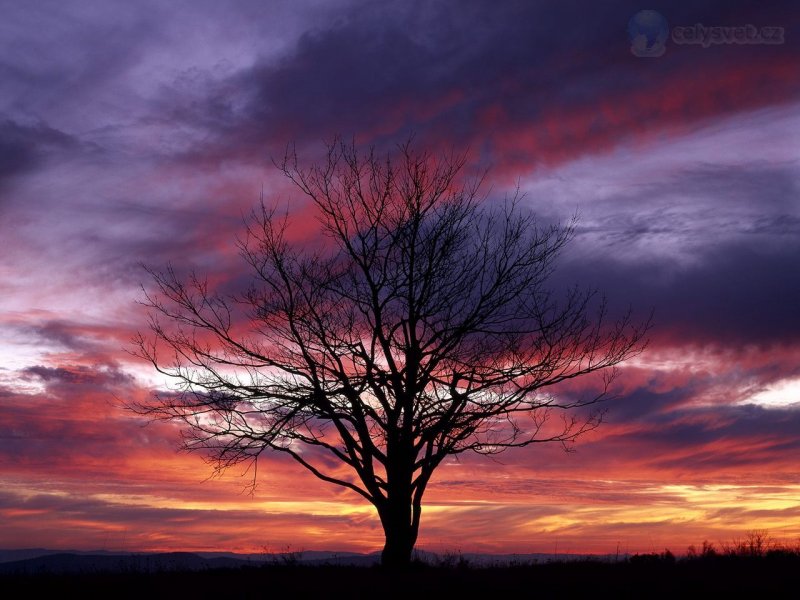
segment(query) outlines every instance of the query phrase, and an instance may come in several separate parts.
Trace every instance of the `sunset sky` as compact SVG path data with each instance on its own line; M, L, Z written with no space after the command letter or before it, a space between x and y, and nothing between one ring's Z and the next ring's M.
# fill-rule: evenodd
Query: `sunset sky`
M623 367L604 424L565 453L558 445L537 445L488 458L464 455L440 467L426 495L419 546L429 549L492 552L683 552L690 543L729 541L757 528L789 544L800 541L800 13L793 2L629 2L265 0L160 2L0 0L0 548L263 551L298 550L377 551L384 541L376 513L358 495L317 480L285 458L269 455L260 460L256 493L242 493L248 478L235 469L216 479L201 455L178 453L179 429L167 423L151 423L120 408L124 401L146 398L166 382L127 352L132 336L148 326L140 285L149 283L142 264L158 268L172 262L233 282L245 271L235 244L245 214L263 197L288 204L296 226L313 237L312 210L272 165L291 141L306 165L317 161L335 134L384 150L414 134L416 145L433 150L464 149L471 169L489 168L489 203L519 186L544 222L580 217L577 235L561 259L554 283L603 289L612 306L655 315L648 349ZM628 23L641 9L657 10L674 28L747 25L783 36L754 43L681 44L668 37L662 56L635 56Z

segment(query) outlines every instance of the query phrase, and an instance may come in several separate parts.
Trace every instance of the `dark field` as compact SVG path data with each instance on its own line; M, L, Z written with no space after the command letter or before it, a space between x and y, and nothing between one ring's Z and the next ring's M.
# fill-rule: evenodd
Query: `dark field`
M709 559L676 560L671 556L655 555L637 556L625 562L609 563L588 561L482 568L459 564L435 567L419 565L402 572L394 572L375 567L274 565L259 567L225 568L196 571L52 574L2 575L0 586L4 598L38 597L42 593L56 598L76 591L81 597L128 598L512 598L571 598L575 597L634 598L746 598L793 597L800 584L800 560L796 554L771 553L761 557L717 557Z

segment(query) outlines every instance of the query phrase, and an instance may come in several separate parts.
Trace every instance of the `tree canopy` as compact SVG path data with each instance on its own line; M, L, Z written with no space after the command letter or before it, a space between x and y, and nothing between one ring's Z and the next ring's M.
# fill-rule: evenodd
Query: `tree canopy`
M423 495L437 467L448 457L468 451L487 454L541 442L568 443L600 423L600 413L587 409L607 397L616 366L642 349L648 322L635 323L629 311L617 320L608 319L604 299L593 290L551 289L555 260L574 234L574 223L541 226L519 194L493 202L482 197L483 178L465 178L466 155L418 152L409 141L387 157L337 140L329 146L325 161L304 169L292 150L277 167L312 204L318 216L321 243L303 246L289 240L288 227L294 217L263 201L253 214L238 247L252 277L248 288L236 294L221 294L200 275L180 276L176 269L150 270L153 282L144 300L151 310L151 331L136 338L136 352L178 385L135 408L143 414L183 422L186 448L204 451L221 468L255 460L267 450L286 454L322 480L348 488L376 506L386 537L382 562L396 566L408 563L419 531ZM558 391L557 383L596 372L602 375L601 387L589 396Z

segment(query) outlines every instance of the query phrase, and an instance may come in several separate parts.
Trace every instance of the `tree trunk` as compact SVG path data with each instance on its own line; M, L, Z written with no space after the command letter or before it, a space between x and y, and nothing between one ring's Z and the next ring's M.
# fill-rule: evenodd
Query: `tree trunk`
M385 544L382 554L382 565L386 567L399 568L407 567L410 563L413 549L417 538L419 520L414 518L412 502L413 455L409 448L401 448L406 452L398 451L397 445L390 444L387 454L393 458L387 466L387 496L378 508L379 514L385 535Z
M403 568L409 566L417 536L417 529L412 521L411 500L409 492L408 497L399 499L395 498L389 500L379 512L385 535L385 543L381 557L381 566L393 568Z

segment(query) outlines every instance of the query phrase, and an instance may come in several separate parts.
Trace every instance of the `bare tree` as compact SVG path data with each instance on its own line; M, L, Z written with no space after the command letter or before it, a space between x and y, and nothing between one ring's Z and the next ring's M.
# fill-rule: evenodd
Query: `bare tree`
M265 449L286 454L320 479L353 490L375 506L385 533L383 565L408 564L419 532L423 496L434 472L446 457L469 451L488 454L541 442L568 443L600 423L599 412L584 408L606 398L618 364L641 350L648 323L635 324L629 315L610 323L601 297L573 288L557 294L547 286L557 256L574 234L574 224L542 227L521 205L519 195L493 204L479 196L481 181L464 178L464 155L433 156L404 143L394 156L383 157L337 140L328 147L326 162L304 170L291 150L278 167L317 209L323 240L313 251L287 241L288 216L260 204L238 246L253 275L249 289L237 295L221 295L199 276L180 277L173 268L151 272L155 285L145 296L151 311L151 333L138 336L136 352L178 383L176 389L136 408L153 417L183 421L186 449L207 451L220 470L241 462L255 463ZM563 381L602 370L598 393L585 397L551 388Z

